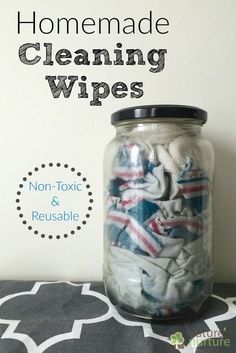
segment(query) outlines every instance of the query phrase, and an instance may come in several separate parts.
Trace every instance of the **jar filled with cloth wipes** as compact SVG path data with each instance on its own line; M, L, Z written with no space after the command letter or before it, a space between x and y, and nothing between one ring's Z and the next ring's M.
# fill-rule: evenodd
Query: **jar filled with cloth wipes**
M153 319L188 317L199 313L204 307L211 293L213 280L211 251L212 245L212 182L214 166L214 153L211 143L200 134L202 126L207 120L207 112L196 107L177 105L154 105L152 106L140 106L123 109L112 114L111 122L116 128L116 136L108 145L105 152L104 165L105 199L104 254L104 281L107 294L113 304L119 309L142 318Z

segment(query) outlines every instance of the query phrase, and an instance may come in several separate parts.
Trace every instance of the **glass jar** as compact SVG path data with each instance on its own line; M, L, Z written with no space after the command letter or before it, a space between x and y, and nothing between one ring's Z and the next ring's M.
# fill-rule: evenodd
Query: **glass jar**
M104 252L104 280L106 292L110 300L118 309L142 318L151 319L186 317L200 312L211 293L213 282L212 257L212 182L214 166L214 153L211 143L201 135L201 128L207 119L207 113L203 110L195 107L176 105L154 105L133 107L120 110L112 114L111 122L116 128L116 136L108 145L105 152L104 167L105 201Z

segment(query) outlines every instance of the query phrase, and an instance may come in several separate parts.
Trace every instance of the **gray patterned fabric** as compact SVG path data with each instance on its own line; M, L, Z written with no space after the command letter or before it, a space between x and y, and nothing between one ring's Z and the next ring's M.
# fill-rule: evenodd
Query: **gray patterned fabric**
M154 323L143 322L120 314L110 303L105 294L103 284L99 282L87 283L57 282L32 282L0 281L0 353L120 353L169 353L173 352L192 353L215 353L234 352L236 341L235 335L236 329L236 284L216 284L214 288L214 294L211 298L205 312L197 319L185 321L173 321Z

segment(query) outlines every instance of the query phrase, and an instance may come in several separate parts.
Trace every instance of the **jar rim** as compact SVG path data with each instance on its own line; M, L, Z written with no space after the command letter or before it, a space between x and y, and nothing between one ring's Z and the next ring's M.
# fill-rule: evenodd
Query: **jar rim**
M111 114L111 124L116 125L121 122L128 121L126 122L136 121L140 119L148 119L150 122L150 119L165 119L167 120L171 118L184 119L194 119L203 124L205 124L207 120L207 112L200 108L194 106L184 105L171 105L162 104L158 105L145 105L128 107L117 111Z

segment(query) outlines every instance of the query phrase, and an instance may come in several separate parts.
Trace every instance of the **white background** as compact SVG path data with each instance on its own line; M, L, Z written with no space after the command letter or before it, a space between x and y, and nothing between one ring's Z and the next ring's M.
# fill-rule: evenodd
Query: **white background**
M216 281L236 282L235 250L236 246L236 214L235 210L236 188L236 115L236 2L232 0L168 0L130 1L92 0L48 1L16 0L1 3L0 25L1 55L0 69L1 89L0 120L0 157L1 163L0 186L0 242L0 279L48 279L93 280L102 278L102 158L105 145L114 136L114 129L110 125L110 115L113 111L130 105L167 103L196 105L208 111L209 119L203 130L214 146L216 155L216 167L214 197L214 261ZM90 221L79 235L58 241L41 239L30 232L20 223L16 210L15 198L18 184L27 171L42 163L58 161L72 164L86 175L94 191L94 211ZM141 48L145 53L152 48L167 48L166 67L162 73L149 73L149 66L102 66L78 67L73 64L63 67L56 64L51 67L40 64L33 66L23 65L18 58L18 47L25 42L52 42L55 49L68 48L73 52L77 49L107 48L112 52L117 42L122 42L124 48ZM33 9L38 19L45 17L76 17L80 19L86 17L132 17L136 19L147 16L152 9L154 18L167 17L170 23L168 35L155 34L149 35L56 35L32 34L28 25L21 35L17 34L17 10L27 19L31 19ZM141 99L116 99L110 97L104 100L102 107L91 107L88 99L80 100L76 98L76 90L69 99L53 99L44 75L87 75L87 81L105 81L111 84L120 80L126 82L143 81L145 94Z

